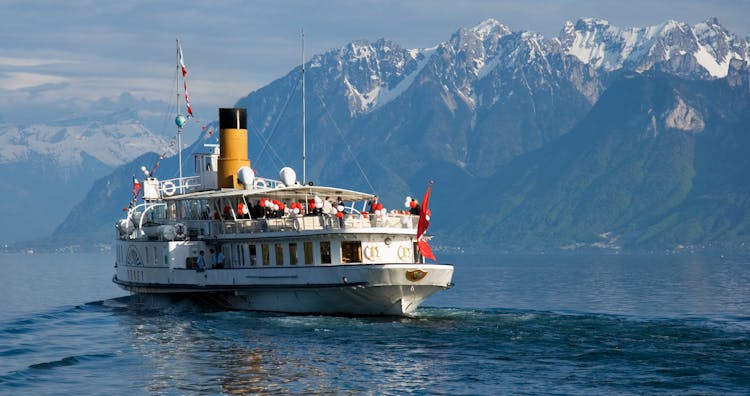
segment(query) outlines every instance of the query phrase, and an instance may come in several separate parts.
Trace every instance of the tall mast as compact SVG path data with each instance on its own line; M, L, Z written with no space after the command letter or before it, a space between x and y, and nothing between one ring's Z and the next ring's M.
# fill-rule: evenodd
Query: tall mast
M302 184L304 185L306 182L306 123L305 116L306 112L305 105L305 73L304 50L304 32L302 29L301 36L301 41L302 45L301 54L301 81L302 103L301 113L302 113L302 158Z
M176 69L176 88L178 120L180 119L181 116L180 111L180 81L179 77L181 73L181 65L180 63L181 51L179 43L179 39L176 39L177 50ZM182 179L183 175L182 156L182 150L181 137L182 127L178 121L177 136L178 163L179 173L179 179L180 193L184 193L183 188L183 184Z

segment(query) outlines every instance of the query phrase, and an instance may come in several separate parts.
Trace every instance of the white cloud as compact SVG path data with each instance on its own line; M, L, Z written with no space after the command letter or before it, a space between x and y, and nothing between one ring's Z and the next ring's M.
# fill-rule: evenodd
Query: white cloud
M0 89L8 90L12 91L32 88L50 84L61 84L67 81L65 78L58 76L46 74L19 72L10 72L0 76Z
M64 63L68 63L69 61L62 60L58 59L36 58L5 57L0 56L0 67L14 67L18 68L23 67L34 67Z

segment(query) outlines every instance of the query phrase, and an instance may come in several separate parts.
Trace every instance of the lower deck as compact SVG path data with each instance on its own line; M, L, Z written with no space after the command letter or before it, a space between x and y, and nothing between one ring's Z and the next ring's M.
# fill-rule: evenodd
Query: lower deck
M207 239L175 241L125 240L118 240L116 246L116 264L138 267L167 267L173 269L197 269L201 261L205 269L220 269L262 267L326 266L344 264L422 263L423 261L412 235L355 234L342 233L279 238L267 237L232 239Z

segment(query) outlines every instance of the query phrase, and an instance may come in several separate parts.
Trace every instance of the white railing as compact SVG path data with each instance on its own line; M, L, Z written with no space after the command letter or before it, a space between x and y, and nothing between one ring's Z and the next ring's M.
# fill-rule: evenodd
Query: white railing
M159 181L159 193L162 198L169 196L197 191L200 186L200 176L190 176L186 177L169 179Z
M354 229L387 228L416 229L418 216L395 214L391 214L383 216L365 216L358 214L346 214L342 219L332 216L321 215L313 216L288 216L280 218L260 219L240 219L228 221L211 220L211 235L224 234L234 234L264 232L302 231L333 229Z

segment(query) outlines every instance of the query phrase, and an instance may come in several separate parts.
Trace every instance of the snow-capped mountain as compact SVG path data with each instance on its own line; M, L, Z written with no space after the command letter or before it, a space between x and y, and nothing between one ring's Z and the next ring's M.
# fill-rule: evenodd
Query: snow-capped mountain
M575 23L566 22L558 38L566 53L574 56L583 62L605 71L625 69L639 72L656 69L687 78L722 78L727 76L730 62L733 58L749 63L748 40L740 38L726 30L714 17L693 26L671 20L659 25L643 28L621 28L610 25L608 21L601 19L588 18L579 20Z
M398 95L412 81L403 81L408 76L415 75L424 64L421 60L425 58L423 54L417 51L404 50L393 42L382 39L372 43L362 40L349 43L337 51L333 51L313 57L308 67L312 73L316 73L318 68L323 68L323 73L328 74L332 72L341 76L339 80L345 88L345 93L352 116L364 113L374 109L376 105L382 105Z
M128 162L141 154L168 146L168 142L163 137L155 135L135 120L126 120L116 123L109 123L97 121L81 124L62 123L58 124L44 124L25 126L6 125L0 128L0 163L8 163L44 160L62 168L81 166L86 156L94 159L109 167L114 167Z
M431 68L442 75L442 83L470 105L476 105L473 84L498 69L517 74L528 67L553 74L573 73L566 78L575 84L579 91L594 101L601 90L590 80L602 78L601 74L619 71L643 72L650 70L662 71L682 77L697 79L726 78L732 59L750 65L750 48L748 41L728 31L714 17L694 25L673 21L644 28L636 27L622 28L614 26L604 19L584 18L574 23L567 21L557 38L546 38L541 34L524 31L514 32L505 25L494 19L488 19L474 27L458 29L448 40L428 49L403 49L396 43L382 39L375 42L355 41L337 50L313 57L308 68L322 68L327 76L343 84L343 93L348 99L350 115L355 116L370 112L388 103L403 93L416 81L418 76ZM590 67L595 72L581 67L576 61ZM562 59L566 54L576 59Z
M0 184L0 192L4 198L0 203L0 209L5 215L5 221L15 226L0 229L0 241L12 241L32 238L50 234L65 217L72 207L83 198L95 179L110 173L117 167L127 163L148 152L160 151L169 153L169 142L149 131L132 112L123 111L96 120L86 119L73 119L54 123L19 126L6 124L0 125L0 172L4 178L4 183Z
M484 207L501 208L500 195L512 200L526 193L513 188L532 188L526 181L493 180L525 166L540 166L531 154L555 146L563 157L571 148L601 150L601 146L589 146L585 139L566 144L555 144L577 128L614 84L636 77L644 89L632 89L622 84L612 93L607 106L598 108L594 117L607 131L599 131L591 120L578 136L626 130L645 143L658 136L677 133L675 140L687 140L684 151L700 147L696 140L708 135L707 146L720 142L724 130L736 136L737 126L725 124L743 115L742 102L725 115L715 116L716 106L698 100L703 89L714 89L713 95L723 103L733 94L747 90L750 72L747 40L736 37L713 19L692 26L675 22L644 28L617 28L600 19L585 19L565 24L559 37L549 38L534 32L512 30L491 18L474 27L459 29L446 40L426 49L405 49L390 40L356 41L312 58L306 65L307 113L307 180L376 192L386 201L400 202L404 195L419 194L411 188L433 177L443 190L435 189L435 205L457 199L469 201L481 194ZM250 158L259 175L274 177L282 165L301 169L300 126L300 67L242 99L235 105L248 109ZM61 228L70 234L89 226L110 227L117 213L86 211L96 205L85 201ZM691 168L689 155L676 168L657 161L665 148L657 147L640 172L647 175L653 164L659 164L660 177L684 181L690 177L669 174ZM541 185L580 178L550 166L537 179ZM517 223L550 226L537 205L531 207ZM97 189L119 188L106 194L128 196L127 184L101 179ZM690 94L661 96L649 89L681 86L683 79ZM465 217L445 203L445 223L457 226ZM617 117L619 95L652 95L642 104L639 97L622 97L622 106L628 106L627 116ZM562 183L559 189L568 195L585 197L575 182ZM640 190L639 205L665 207L649 200L651 184ZM604 173L594 185L617 186L617 173ZM667 212L650 212L650 219L631 218L646 227ZM556 241L564 241L567 223L555 224ZM580 213L559 212L556 218L580 218ZM641 152L636 149L618 156L620 162ZM650 84L651 79L665 79L668 83ZM473 223L461 229L471 236ZM682 152L671 151L669 158L679 158ZM604 188L599 196L606 197L612 190ZM626 136L622 141L640 147ZM569 167L595 171L591 166ZM663 139L660 144L671 145L673 140ZM475 191L474 197L465 196L465 191ZM579 201L570 201L573 212ZM593 157L606 162L611 157ZM502 182L505 191L496 190ZM606 150L618 149L615 143Z

